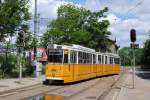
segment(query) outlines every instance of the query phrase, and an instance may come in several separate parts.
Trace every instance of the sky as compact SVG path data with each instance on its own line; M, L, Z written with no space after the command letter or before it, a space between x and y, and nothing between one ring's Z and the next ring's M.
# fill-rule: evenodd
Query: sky
M47 26L48 22L52 20L57 18L57 9L60 5L69 3L84 7L92 11L96 11L105 8L103 7L108 7L109 9L109 11L107 13L107 18L110 22L110 25L108 29L112 34L111 36L113 39L116 38L118 46L119 45L121 46L119 47L130 46L130 31L132 28L136 29L137 35L137 39L136 43L137 43L141 46L139 47L143 47L144 42L149 38L150 30L150 19L149 21L150 15L150 10L149 3L150 5L150 0L37 0L38 12L40 15L41 20L40 18L39 30L38 34L41 35L46 31ZM34 0L30 0L30 11L33 15L34 13ZM33 31L33 21L30 22L31 27L31 31Z

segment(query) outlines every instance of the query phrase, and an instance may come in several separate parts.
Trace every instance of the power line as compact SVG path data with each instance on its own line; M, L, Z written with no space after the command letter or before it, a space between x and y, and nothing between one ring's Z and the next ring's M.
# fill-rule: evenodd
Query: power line
M128 10L127 13L131 12L133 10L142 4L143 1L138 2L134 7L133 7Z

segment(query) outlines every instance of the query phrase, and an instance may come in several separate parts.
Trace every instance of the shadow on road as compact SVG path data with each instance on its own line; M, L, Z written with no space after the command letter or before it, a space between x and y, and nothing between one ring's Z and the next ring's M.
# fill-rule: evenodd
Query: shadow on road
M139 77L143 79L147 79L150 80L150 70L148 69L142 69L138 68L137 70L136 68L136 75Z

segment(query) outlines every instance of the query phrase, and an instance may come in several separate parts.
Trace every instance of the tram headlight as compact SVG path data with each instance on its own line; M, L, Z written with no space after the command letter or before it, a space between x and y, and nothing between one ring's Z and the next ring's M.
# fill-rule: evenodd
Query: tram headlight
M55 78L56 70L51 70L51 74L53 78L54 76Z

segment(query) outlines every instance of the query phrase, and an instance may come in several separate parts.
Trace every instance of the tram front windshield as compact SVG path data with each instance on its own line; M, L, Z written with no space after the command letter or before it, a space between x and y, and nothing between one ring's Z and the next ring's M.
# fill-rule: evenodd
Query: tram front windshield
M63 59L63 50L61 49L49 49L48 52L48 62L55 63L62 63Z

